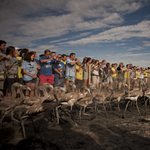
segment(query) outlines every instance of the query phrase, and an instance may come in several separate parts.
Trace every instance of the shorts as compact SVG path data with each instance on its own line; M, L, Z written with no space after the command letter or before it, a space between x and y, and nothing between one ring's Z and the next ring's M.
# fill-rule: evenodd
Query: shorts
M40 81L40 85L43 85L45 83L54 84L54 75L48 76L44 75L40 75L39 77Z
M1 90L4 89L4 83L5 81L4 80L0 80L0 88Z
M24 81L23 78L18 78L18 82L23 85L24 85Z
M64 78L58 78L60 77L56 74L55 73L54 82L54 87L64 87Z
M106 82L108 83L113 82L112 77L107 77Z
M11 91L11 87L17 80L17 78L7 78L7 85L8 93L9 93L13 92Z
M65 78L72 78L70 79L75 80L75 77L73 76L65 76Z
M83 80L76 79L75 82L76 88L79 89L83 86L84 83Z
M24 81L25 84L31 82L32 83L36 83L37 79L38 78L33 78L33 79L28 81Z
M122 84L124 80L124 76L119 74L118 77L118 82L122 82Z

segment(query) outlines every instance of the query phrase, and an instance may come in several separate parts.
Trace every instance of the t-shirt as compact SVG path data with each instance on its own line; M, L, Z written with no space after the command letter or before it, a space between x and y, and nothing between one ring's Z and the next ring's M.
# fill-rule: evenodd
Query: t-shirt
M62 63L63 61L64 65L66 65L66 59L65 61L61 60Z
M37 66L35 62L31 61L30 62L24 61L22 64L21 69L26 69L26 71L32 75L34 75L36 71ZM27 75L27 74L24 73L23 77L24 81L29 81L33 79L32 77Z
M0 62L0 72L5 70L5 59L2 59ZM0 52L0 57L3 57L7 55L2 52Z
M112 72L110 67L106 67L104 68L105 74L108 76L106 77L111 77L111 74Z
M96 66L93 68L92 67L92 75L97 75L98 76L99 75L99 71L95 70L94 68L98 68L98 65ZM94 64L90 65L93 66L94 66Z
M116 71L114 67L111 68L112 72L111 77L116 77L118 75L116 73L112 73Z
M58 69L61 68L65 68L65 66L63 62L59 62L58 66L57 64L52 65L54 66L52 67ZM64 75L64 71L63 70L59 70L60 73L61 71L62 75ZM54 71L54 74L58 74L58 73Z
M66 76L71 76L75 77L75 64L73 65L68 64L71 62L76 62L73 60L67 59L66 62Z
M76 78L79 80L83 80L83 69L81 68L80 71L78 71L76 70ZM76 67L76 69L78 69L80 68L77 64Z
M7 69L8 75L7 77L9 78L13 78L17 77L18 73L18 59L16 57L12 57L9 55L6 56L10 58L5 60L5 64ZM9 66L14 60L15 62L10 69ZM10 75L9 76L9 74L10 74Z
M40 71L40 75L44 75L49 76L53 75L52 68L52 64L54 64L56 60L52 60L49 62L40 63L41 67ZM45 56L41 56L40 59L40 60L43 59L50 59L50 56L49 58L45 58Z
M18 78L22 78L23 77L22 72L21 65L23 64L21 63L19 64L18 65ZM23 58L18 56L17 59L20 60Z
M148 70L145 70L144 73L144 77L147 78L148 78Z
M129 71L125 71L124 76L124 78L129 78L129 75L130 71L128 70Z
M136 71L136 78L138 79L140 76L140 71Z

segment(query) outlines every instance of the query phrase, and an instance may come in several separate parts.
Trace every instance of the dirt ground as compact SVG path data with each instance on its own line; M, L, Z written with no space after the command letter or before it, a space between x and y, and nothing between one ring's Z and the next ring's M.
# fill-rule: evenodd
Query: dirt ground
M92 115L92 118L88 116L83 116L81 122L78 127L74 126L74 122L70 118L68 115L60 111L61 117L59 125L56 125L56 120L53 120L53 122L49 121L49 115L44 119L41 125L39 132L35 132L32 124L30 121L26 121L26 125L25 126L27 138L24 141L23 139L21 127L15 123L11 122L8 116L4 121L4 127L0 131L0 149L22 149L20 150L29 149L34 149L38 150L42 149L61 150L76 150L74 149L83 150L128 150L150 150L150 121L144 121L143 118L150 118L150 107L148 104L148 112L145 116L145 106L140 102L138 103L140 108L141 116L139 115L137 110L135 106L129 106L129 107L124 118L120 116L124 111L125 106L128 101L124 101L120 103L121 113L119 113L117 108L117 104L113 104L113 112L110 111L109 107L107 107L108 116L107 118L101 105L97 106L101 112L95 115L93 105L87 107L86 112L87 113ZM74 111L76 121L79 123L78 113L79 111L80 110ZM36 127L38 124L37 120L35 123Z

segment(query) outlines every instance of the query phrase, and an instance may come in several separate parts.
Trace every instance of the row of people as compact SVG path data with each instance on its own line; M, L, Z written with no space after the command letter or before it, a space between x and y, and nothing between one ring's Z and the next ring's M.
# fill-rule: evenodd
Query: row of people
M29 52L29 49L15 49L15 47L11 46L6 47L6 42L1 40L0 41L0 89L2 90L6 89L7 96L11 96L11 85L17 81L23 84L23 83L31 88L30 96L36 94L35 90L35 86L42 85L47 82L55 86L59 86L64 87L64 78L71 78L71 80L75 82L78 92L83 85L87 85L92 83L96 87L102 87L102 82L104 81L113 88L116 88L118 84L118 89L120 89L123 83L128 83L128 86L130 86L130 83L134 83L138 84L139 79L145 79L146 83L147 81L149 72L149 68L138 68L129 64L124 67L123 63L120 63L118 67L116 63L111 65L105 60L101 61L85 57L84 58L82 63L78 58L75 58L75 53L71 53L70 56L58 54L57 57L55 52L51 52L49 49L45 50L43 54L39 56L39 60L36 59L37 55L34 51ZM68 86L69 80L65 80L66 90ZM26 91L25 95L29 95L29 91ZM5 51L6 48L6 53Z

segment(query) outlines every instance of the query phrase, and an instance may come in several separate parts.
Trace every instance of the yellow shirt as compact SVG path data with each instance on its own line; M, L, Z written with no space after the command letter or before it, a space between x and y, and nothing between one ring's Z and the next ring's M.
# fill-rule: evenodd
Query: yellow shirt
M18 65L18 78L22 78L23 77L22 72L22 71L21 67L22 63ZM17 59L19 60L23 59L22 58L18 56Z
M83 80L83 69L81 67L80 71L78 71L76 70L76 78L79 80ZM78 69L80 68L76 63L76 69Z
M66 59L65 61L61 60L62 63L63 61L64 65L66 65Z
M136 71L136 78L138 79L140 76L140 72L138 71Z
M130 71L128 70L129 71L125 71L124 76L124 78L129 78L129 75Z
M148 78L148 70L145 70L144 73L144 77Z
M114 72L116 71L114 67L111 68L112 72L112 76L111 74L111 77L116 77L118 75L115 73L113 73Z

